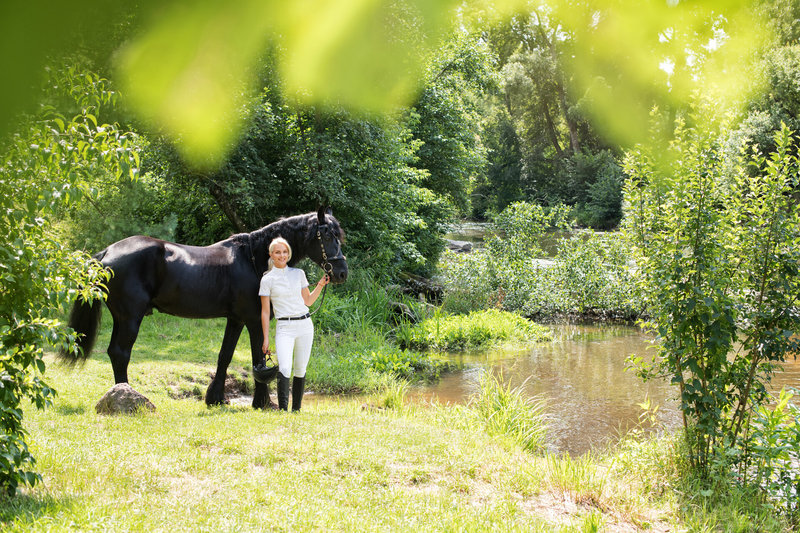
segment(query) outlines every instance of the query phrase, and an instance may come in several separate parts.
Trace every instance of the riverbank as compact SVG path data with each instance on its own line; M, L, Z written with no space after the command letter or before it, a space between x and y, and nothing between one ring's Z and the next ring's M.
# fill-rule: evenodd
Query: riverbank
M131 365L132 385L155 401L157 412L111 418L94 413L94 404L110 385L110 367L106 361L91 359L79 373L56 366L48 356L48 380L60 392L53 407L45 411L25 409L31 447L45 482L1 506L0 523L4 531L45 531L55 529L142 531L442 530L577 531L594 530L633 531L643 528L665 532L680 522L678 502L668 480L669 464L659 449L669 450L669 441L632 445L616 455L575 460L526 452L503 436L488 436L464 408L405 406L393 409L379 408L377 398L310 397L300 414L254 411L247 407L206 408L199 400L172 398L169 383L191 369L186 363L150 361Z
M204 390L215 363L210 351L204 359L196 353L218 343L219 325L211 321L185 321L181 329L167 329L159 320L146 321L130 369L131 385L154 401L157 412L115 417L97 415L93 405L112 384L110 363L100 352L75 371L58 365L48 354L46 379L59 393L53 406L42 412L26 405L25 425L43 483L34 489L22 488L17 498L0 502L0 530L23 532L71 529L83 531L273 531L308 530L341 531L483 531L717 531L737 522L744 530L781 531L787 529L762 506L743 495L701 493L684 477L674 437L648 439L637 433L603 454L589 453L577 459L524 449L519 430L527 409L514 392L463 406L412 403L404 398L404 389L387 383L366 396L309 395L300 414L255 411L245 405L208 408L194 395L181 394L180 383ZM231 368L233 374L244 373L250 356L237 348ZM516 409L493 415L517 401Z

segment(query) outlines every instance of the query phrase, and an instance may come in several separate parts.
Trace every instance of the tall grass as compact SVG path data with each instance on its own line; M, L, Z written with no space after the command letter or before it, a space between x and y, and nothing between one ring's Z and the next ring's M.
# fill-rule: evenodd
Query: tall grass
M432 317L414 325L402 325L397 337L412 347L448 351L485 347L496 343L528 341L536 342L552 339L552 331L548 328L534 323L516 314L496 309L488 309L469 313L465 315L454 315L438 312Z
M536 452L544 450L546 438L546 421L544 413L544 402L529 398L523 392L522 387L512 388L510 384L505 384L494 374L486 373L481 380L479 392L472 398L469 405L474 412L478 421L489 435L502 437L526 451Z

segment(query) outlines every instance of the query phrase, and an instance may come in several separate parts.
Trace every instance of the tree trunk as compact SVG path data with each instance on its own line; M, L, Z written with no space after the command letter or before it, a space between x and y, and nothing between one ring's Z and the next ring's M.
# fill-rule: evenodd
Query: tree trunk
M557 74L554 83L556 90L560 111L563 116L569 132L570 142L570 147L572 154L579 153L581 149L576 120L571 119L568 113L569 109L563 76ZM557 49L552 39L548 36L543 27L541 17L538 11L534 9L533 12L537 19L537 30L543 42L550 54L553 65L557 66L557 72L562 71Z
M566 96L566 92L563 85L563 83L560 79L557 87L557 91L560 107L569 131L570 141L570 147L573 155L579 153L581 149L578 133L578 129L576 121L570 118L568 111L568 106Z
M220 186L212 180L208 179L209 186L208 187L210 193L215 201L232 224L237 232L243 233L248 232L248 228L238 213L236 208Z
M548 133L551 139L553 145L559 158L561 158L564 156L563 151L558 140L557 133L551 116L547 107L546 103L543 102L541 106L544 114L548 129Z

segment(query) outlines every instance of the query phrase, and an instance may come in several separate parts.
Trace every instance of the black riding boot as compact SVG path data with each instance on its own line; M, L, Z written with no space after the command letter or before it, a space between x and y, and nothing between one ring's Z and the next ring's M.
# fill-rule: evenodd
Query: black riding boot
M284 375L278 371L277 380L277 388L278 406L280 410L288 411L290 378L283 376Z
M305 377L300 378L294 376L292 386L292 412L300 411L303 397L304 393L304 389Z

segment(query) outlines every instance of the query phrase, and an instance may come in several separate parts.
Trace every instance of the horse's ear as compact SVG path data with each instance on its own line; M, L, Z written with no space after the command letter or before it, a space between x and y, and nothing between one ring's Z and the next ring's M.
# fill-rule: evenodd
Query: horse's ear
M320 206L317 213L318 217L318 222L321 226L322 225L326 224L326 220L325 215L328 214L332 214L332 211L330 207L326 206Z

